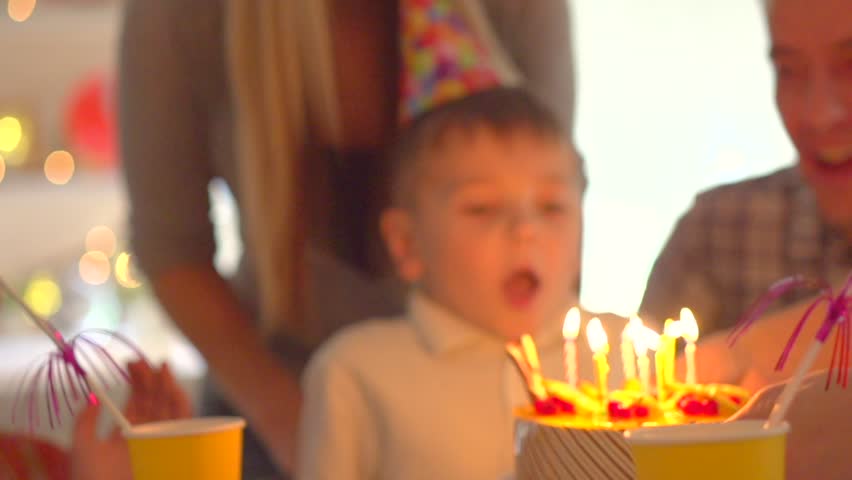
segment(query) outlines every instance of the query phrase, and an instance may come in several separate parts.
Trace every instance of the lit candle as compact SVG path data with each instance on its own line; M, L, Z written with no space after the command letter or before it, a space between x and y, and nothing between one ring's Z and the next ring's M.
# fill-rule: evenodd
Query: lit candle
M636 365L637 359L635 358L634 343L636 334L640 331L643 326L642 320L637 316L633 315L630 319L622 332L621 339L621 351L625 382L636 378Z
M636 353L640 381L642 388L644 394L650 394L650 360L647 351L651 350L656 352L660 346L660 335L646 326L642 326L638 331L634 333L634 346Z
M665 369L665 363L666 352L665 343L661 339L658 349L655 354L656 387L657 393L657 397L659 401L665 400L667 393L665 387L665 378L666 374Z
M682 308L680 316L680 332L686 343L685 351L686 363L686 383L691 385L696 383L696 373L695 356L696 348L695 344L699 336L699 329L695 317L689 308Z
M679 327L676 322L671 319L667 319L664 324L663 334L659 338L659 347L655 355L655 361L657 392L657 396L659 400L664 400L668 393L665 387L674 382L674 358L676 346L675 342L677 337L680 336Z
M506 345L507 353L512 357L525 380L529 393L536 400L545 400L548 396L541 371L539 357L534 343L532 339L529 335L523 335L518 343L511 342Z
M578 374L576 342L580 327L580 312L577 307L573 307L569 311L565 318L563 325L564 349L564 361L565 377L568 384L576 388L578 381Z
M589 345L593 353L593 357L596 369L596 373L603 411L607 411L608 381L609 366L607 360L607 355L609 351L608 338L599 318L595 317L588 322L586 329L586 334Z
M511 343L507 343L506 348L507 352L514 361L531 393L533 393L531 373L525 356L519 344Z
M524 334L520 340L520 344L523 354L527 361L530 375L530 386L533 393L536 398L542 399L547 397L547 393L544 384L540 361L535 344L531 336Z
M671 385L675 383L675 367L676 345L677 338L681 337L681 327L680 323L671 319L667 319L664 325L664 330L661 339L661 348L665 353L663 366L665 374L664 381L667 385Z

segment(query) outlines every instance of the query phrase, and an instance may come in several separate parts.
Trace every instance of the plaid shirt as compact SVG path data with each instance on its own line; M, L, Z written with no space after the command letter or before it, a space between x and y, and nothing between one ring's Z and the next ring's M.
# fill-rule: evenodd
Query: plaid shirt
M795 274L825 279L836 286L852 269L852 244L821 221L813 194L804 183L795 167L790 167L765 176L716 188L698 196L693 206L680 220L655 264L648 281L640 312L657 320L678 317L681 306L688 306L694 312L703 332L707 333L733 326L751 305L777 280ZM776 306L786 305L814 292L801 291L776 302Z

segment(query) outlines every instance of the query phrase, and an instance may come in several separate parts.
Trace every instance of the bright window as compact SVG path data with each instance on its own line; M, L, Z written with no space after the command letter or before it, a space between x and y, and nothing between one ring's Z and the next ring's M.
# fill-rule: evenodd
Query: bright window
M572 0L573 10L578 97L577 140L587 162L591 184L586 199L582 301L588 309L626 314L638 308L649 271L678 217L689 207L695 194L709 187L764 173L793 163L795 156L775 110L764 14L758 0Z

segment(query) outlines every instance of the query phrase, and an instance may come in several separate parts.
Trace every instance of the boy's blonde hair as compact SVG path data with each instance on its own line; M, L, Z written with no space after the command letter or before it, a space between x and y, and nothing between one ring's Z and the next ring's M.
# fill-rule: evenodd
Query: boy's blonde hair
M450 133L471 133L484 127L500 136L521 131L566 143L573 149L565 135L565 130L551 110L545 107L523 88L515 87L497 87L470 95L461 99L448 103L418 117L400 133L391 156L392 168L392 202L399 207L412 207L413 195L423 162L423 157L441 146ZM577 158L577 178L581 188L585 189L586 181L582 162Z

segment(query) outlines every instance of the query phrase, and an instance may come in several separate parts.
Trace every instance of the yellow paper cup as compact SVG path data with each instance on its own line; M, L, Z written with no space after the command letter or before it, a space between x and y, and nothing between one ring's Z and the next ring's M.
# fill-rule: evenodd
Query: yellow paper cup
M638 480L649 480L687 478L691 480L783 480L785 476L785 459L786 437L790 427L786 423L767 429L763 429L764 422L759 420L744 420L731 422L641 428L624 433L636 464Z
M149 423L135 426L125 434L128 441L134 480L160 480L171 479L204 480L237 480L241 479L243 430L246 422L240 417L204 417L188 419Z

